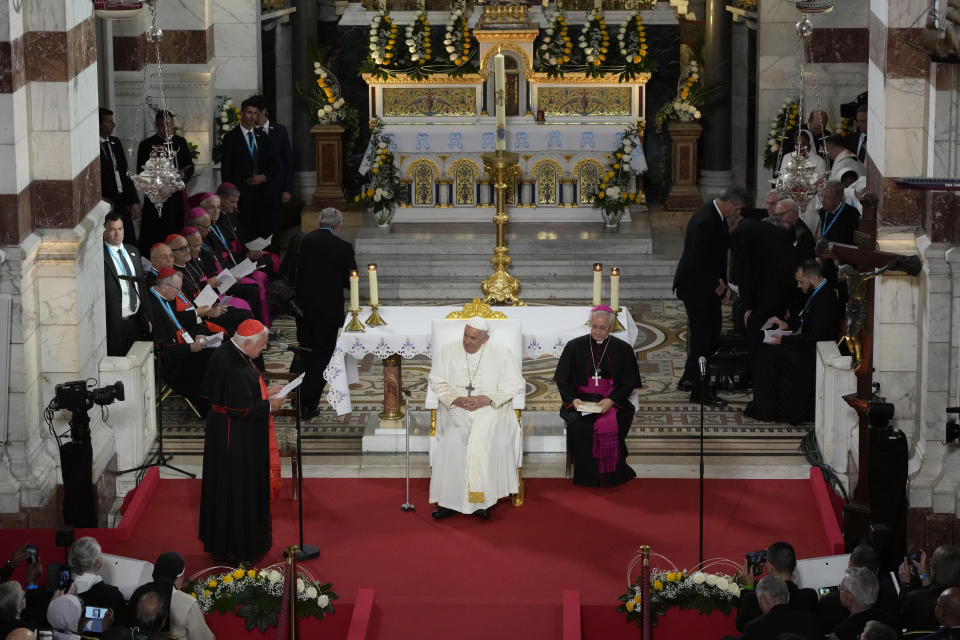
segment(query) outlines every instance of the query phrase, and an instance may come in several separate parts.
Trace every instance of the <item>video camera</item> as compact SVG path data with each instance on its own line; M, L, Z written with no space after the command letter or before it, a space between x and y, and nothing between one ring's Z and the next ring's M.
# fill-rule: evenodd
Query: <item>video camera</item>
M882 430L887 429L892 429L890 422L894 415L895 411L895 405L881 400L873 400L868 402L867 409L868 418L871 428Z
M761 572L767 560L767 550L759 550L757 551L747 552L745 555L746 564L752 571L754 576L759 575Z
M118 381L113 384L94 389L88 389L85 381L79 380L58 384L54 387L56 394L52 406L53 410L68 410L73 412L89 410L95 405L103 406L111 404L116 400L122 401L125 399L123 382Z

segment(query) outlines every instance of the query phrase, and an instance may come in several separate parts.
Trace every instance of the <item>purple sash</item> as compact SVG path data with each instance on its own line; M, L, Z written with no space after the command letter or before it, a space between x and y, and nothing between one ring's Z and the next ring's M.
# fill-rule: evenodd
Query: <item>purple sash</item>
M599 474L612 473L616 468L618 457L618 434L617 407L613 406L605 413L599 414L594 423L593 457L597 460ZM583 392L599 394L605 396L613 389L614 385L611 379L603 378L596 382L590 376L587 386L577 386L578 392Z

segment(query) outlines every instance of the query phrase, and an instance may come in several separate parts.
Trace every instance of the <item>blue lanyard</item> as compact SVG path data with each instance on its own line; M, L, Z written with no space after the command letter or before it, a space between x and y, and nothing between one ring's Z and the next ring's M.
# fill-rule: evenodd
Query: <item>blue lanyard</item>
M801 323L801 327L805 319L805 315L813 299L821 289L828 282L825 278L814 290L809 296L804 306L799 315L800 317Z
M211 230L215 233L216 237L220 240L223 246L229 251L229 246L223 234L216 225L211 225Z
M840 205L834 214L834 216L830 223L822 230L821 234L821 238L824 238L838 218L845 205L842 201Z
M161 304L165 311L168 316L175 325L179 331L184 331L181 325L170 308L169 302L164 299L159 295L155 289L151 288L151 292L157 299Z
M255 153L256 147L255 134L252 130L248 135L244 133L244 140L248 148L249 152L252 158Z
M117 252L122 251L122 248L118 247L114 248L106 243L104 243L116 266L118 274L123 275L133 275L132 273L128 273L129 269L122 263L120 256Z

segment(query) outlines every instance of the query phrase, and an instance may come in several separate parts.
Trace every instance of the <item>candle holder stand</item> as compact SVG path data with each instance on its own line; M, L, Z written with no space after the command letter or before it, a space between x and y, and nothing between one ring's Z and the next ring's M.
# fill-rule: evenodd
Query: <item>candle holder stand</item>
M352 319L348 324L344 331L349 332L365 332L364 324L361 322L358 316L361 309L357 308L357 309L352 308L347 310L352 314Z
M506 211L506 193L519 169L519 154L501 150L486 153L481 156L487 173L494 179L494 186L496 193L496 212L492 219L498 228L494 256L489 260L494 266L494 273L481 283L481 288L484 295L484 302L488 304L511 304L515 306L526 305L518 297L520 286L519 280L509 274L508 269L513 260L508 255L504 228L509 221L509 216Z
M621 323L619 319L619 313L624 309L618 306L615 315L614 313L613 327L611 328L611 332L623 331L625 328Z
M378 309L380 305L371 305L371 313L366 320L366 326L371 327L383 325L387 324L378 313Z

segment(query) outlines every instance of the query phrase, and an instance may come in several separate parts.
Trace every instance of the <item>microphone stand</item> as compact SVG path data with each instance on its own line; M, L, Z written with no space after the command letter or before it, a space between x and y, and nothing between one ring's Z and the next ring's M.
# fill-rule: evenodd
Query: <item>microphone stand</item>
M699 563L698 567L702 570L704 558L703 548L704 540L704 417L705 411L704 407L707 391L707 379L705 358L701 356L699 361L700 367L700 407L699 442L700 446L699 463Z
M319 557L320 551L317 546L304 543L303 528L303 480L304 470L302 462L301 422L300 403L301 396L299 387L297 388L294 400L294 408L296 431L296 448L298 475L298 492L297 490L298 504L299 544L299 549L296 554L298 561L304 561L313 559Z
M405 388L401 388L402 393L407 399L407 406L405 416L405 474L406 496L405 502L401 506L401 510L405 512L415 511L415 506L410 500L410 465L409 467L410 451L409 442L410 414L411 410L410 399L411 394L409 389Z

